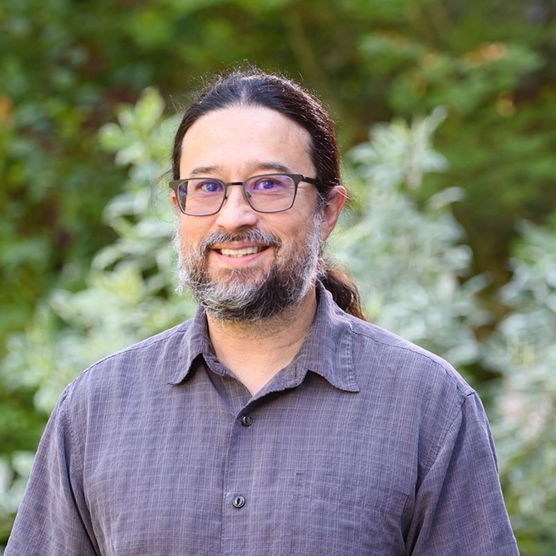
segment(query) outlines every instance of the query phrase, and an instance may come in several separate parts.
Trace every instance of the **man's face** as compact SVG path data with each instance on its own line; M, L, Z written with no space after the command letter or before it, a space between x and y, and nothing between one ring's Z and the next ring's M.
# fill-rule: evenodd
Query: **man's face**
M294 206L285 212L268 214L255 212L245 200L241 187L229 186L227 198L219 213L209 216L190 216L179 213L177 243L180 260L180 277L182 284L190 286L199 301L214 317L238 321L254 321L270 317L297 302L306 294L317 276L318 256L321 242L327 237L336 221L338 211L318 208L316 187L303 182L299 186ZM316 173L310 157L310 136L302 127L274 110L256 106L234 106L210 112L195 122L183 138L180 177L215 177L227 182L243 181L253 175L280 172L295 173L314 178Z

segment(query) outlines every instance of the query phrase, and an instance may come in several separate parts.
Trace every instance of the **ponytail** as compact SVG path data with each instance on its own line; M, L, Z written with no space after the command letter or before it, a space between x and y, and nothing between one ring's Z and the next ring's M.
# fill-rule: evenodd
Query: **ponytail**
M334 300L339 307L346 312L362 320L366 320L362 312L360 296L355 283L351 277L343 271L333 268L326 264L324 271L320 278L324 286L332 295Z

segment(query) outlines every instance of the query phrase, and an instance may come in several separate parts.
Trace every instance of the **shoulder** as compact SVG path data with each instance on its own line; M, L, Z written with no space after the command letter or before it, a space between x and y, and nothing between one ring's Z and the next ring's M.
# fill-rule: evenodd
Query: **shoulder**
M320 336L328 339L324 346L333 344L334 348L323 355L332 358L335 366L353 375L361 392L371 395L394 393L398 396L406 396L416 401L433 393L439 396L449 396L461 405L467 395L473 395L474 391L454 368L443 358L377 325L358 318L345 312L336 304L328 291L321 287L317 329Z
M448 387L463 397L473 394L474 390L453 367L450 363L441 357L395 334L376 325L359 319L350 315L345 315L349 323L353 342L354 359L360 366L365 367L365 361L382 374L394 380L398 379L411 383L416 383L422 387L427 386Z
M426 439L424 443L434 453L450 430L459 425L471 408L480 421L486 422L486 417L479 398L474 390L456 370L444 359L380 327L353 317L346 315L352 342L354 368L357 382L368 406L378 408L387 416L391 414L407 433Z
M176 326L105 357L96 362L82 372L66 389L61 398L60 402L93 394L97 395L110 394L112 397L123 390L141 390L155 382L168 383L177 369L184 361L188 354L187 336L193 321L189 320Z
M192 324L193 320L188 320L178 325L130 346L113 354L107 356L98 361L83 371L82 375L98 372L99 369L114 368L125 369L129 362L137 363L148 362L154 362L159 359L167 357L171 351L179 346L182 342Z
M398 433L410 443L410 438L418 438L420 458L424 466L431 465L439 451L449 438L464 426L475 435L480 430L486 449L492 449L489 445L488 420L478 394L446 360L378 326L348 316L350 324L357 380L368 404L381 408L386 419L395 419Z

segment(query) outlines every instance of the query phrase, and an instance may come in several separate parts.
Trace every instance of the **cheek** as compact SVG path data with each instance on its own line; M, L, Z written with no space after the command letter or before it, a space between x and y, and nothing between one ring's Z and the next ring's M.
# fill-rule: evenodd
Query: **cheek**
M179 223L182 247L189 248L196 246L208 235L210 226L207 226L205 222L198 220L192 221L190 216L183 215L180 219Z
M282 240L282 251L284 255L294 253L304 249L309 242L311 233L312 218L309 218L305 221L297 221L290 226L286 231L282 232L282 231L277 234Z

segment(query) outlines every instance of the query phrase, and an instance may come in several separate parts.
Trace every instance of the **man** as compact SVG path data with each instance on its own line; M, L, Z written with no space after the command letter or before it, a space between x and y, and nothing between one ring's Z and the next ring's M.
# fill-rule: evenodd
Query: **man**
M194 319L96 363L65 390L47 426L6 554L71 555L297 554L378 555L518 554L502 499L488 423L477 395L445 361L361 319L356 289L339 273L327 267L320 256L321 246L332 231L345 202L345 189L340 185L338 155L332 125L322 107L299 86L280 77L254 71L233 73L210 86L187 110L176 135L173 157L172 199L177 212L177 237L181 287L190 286L201 307Z

